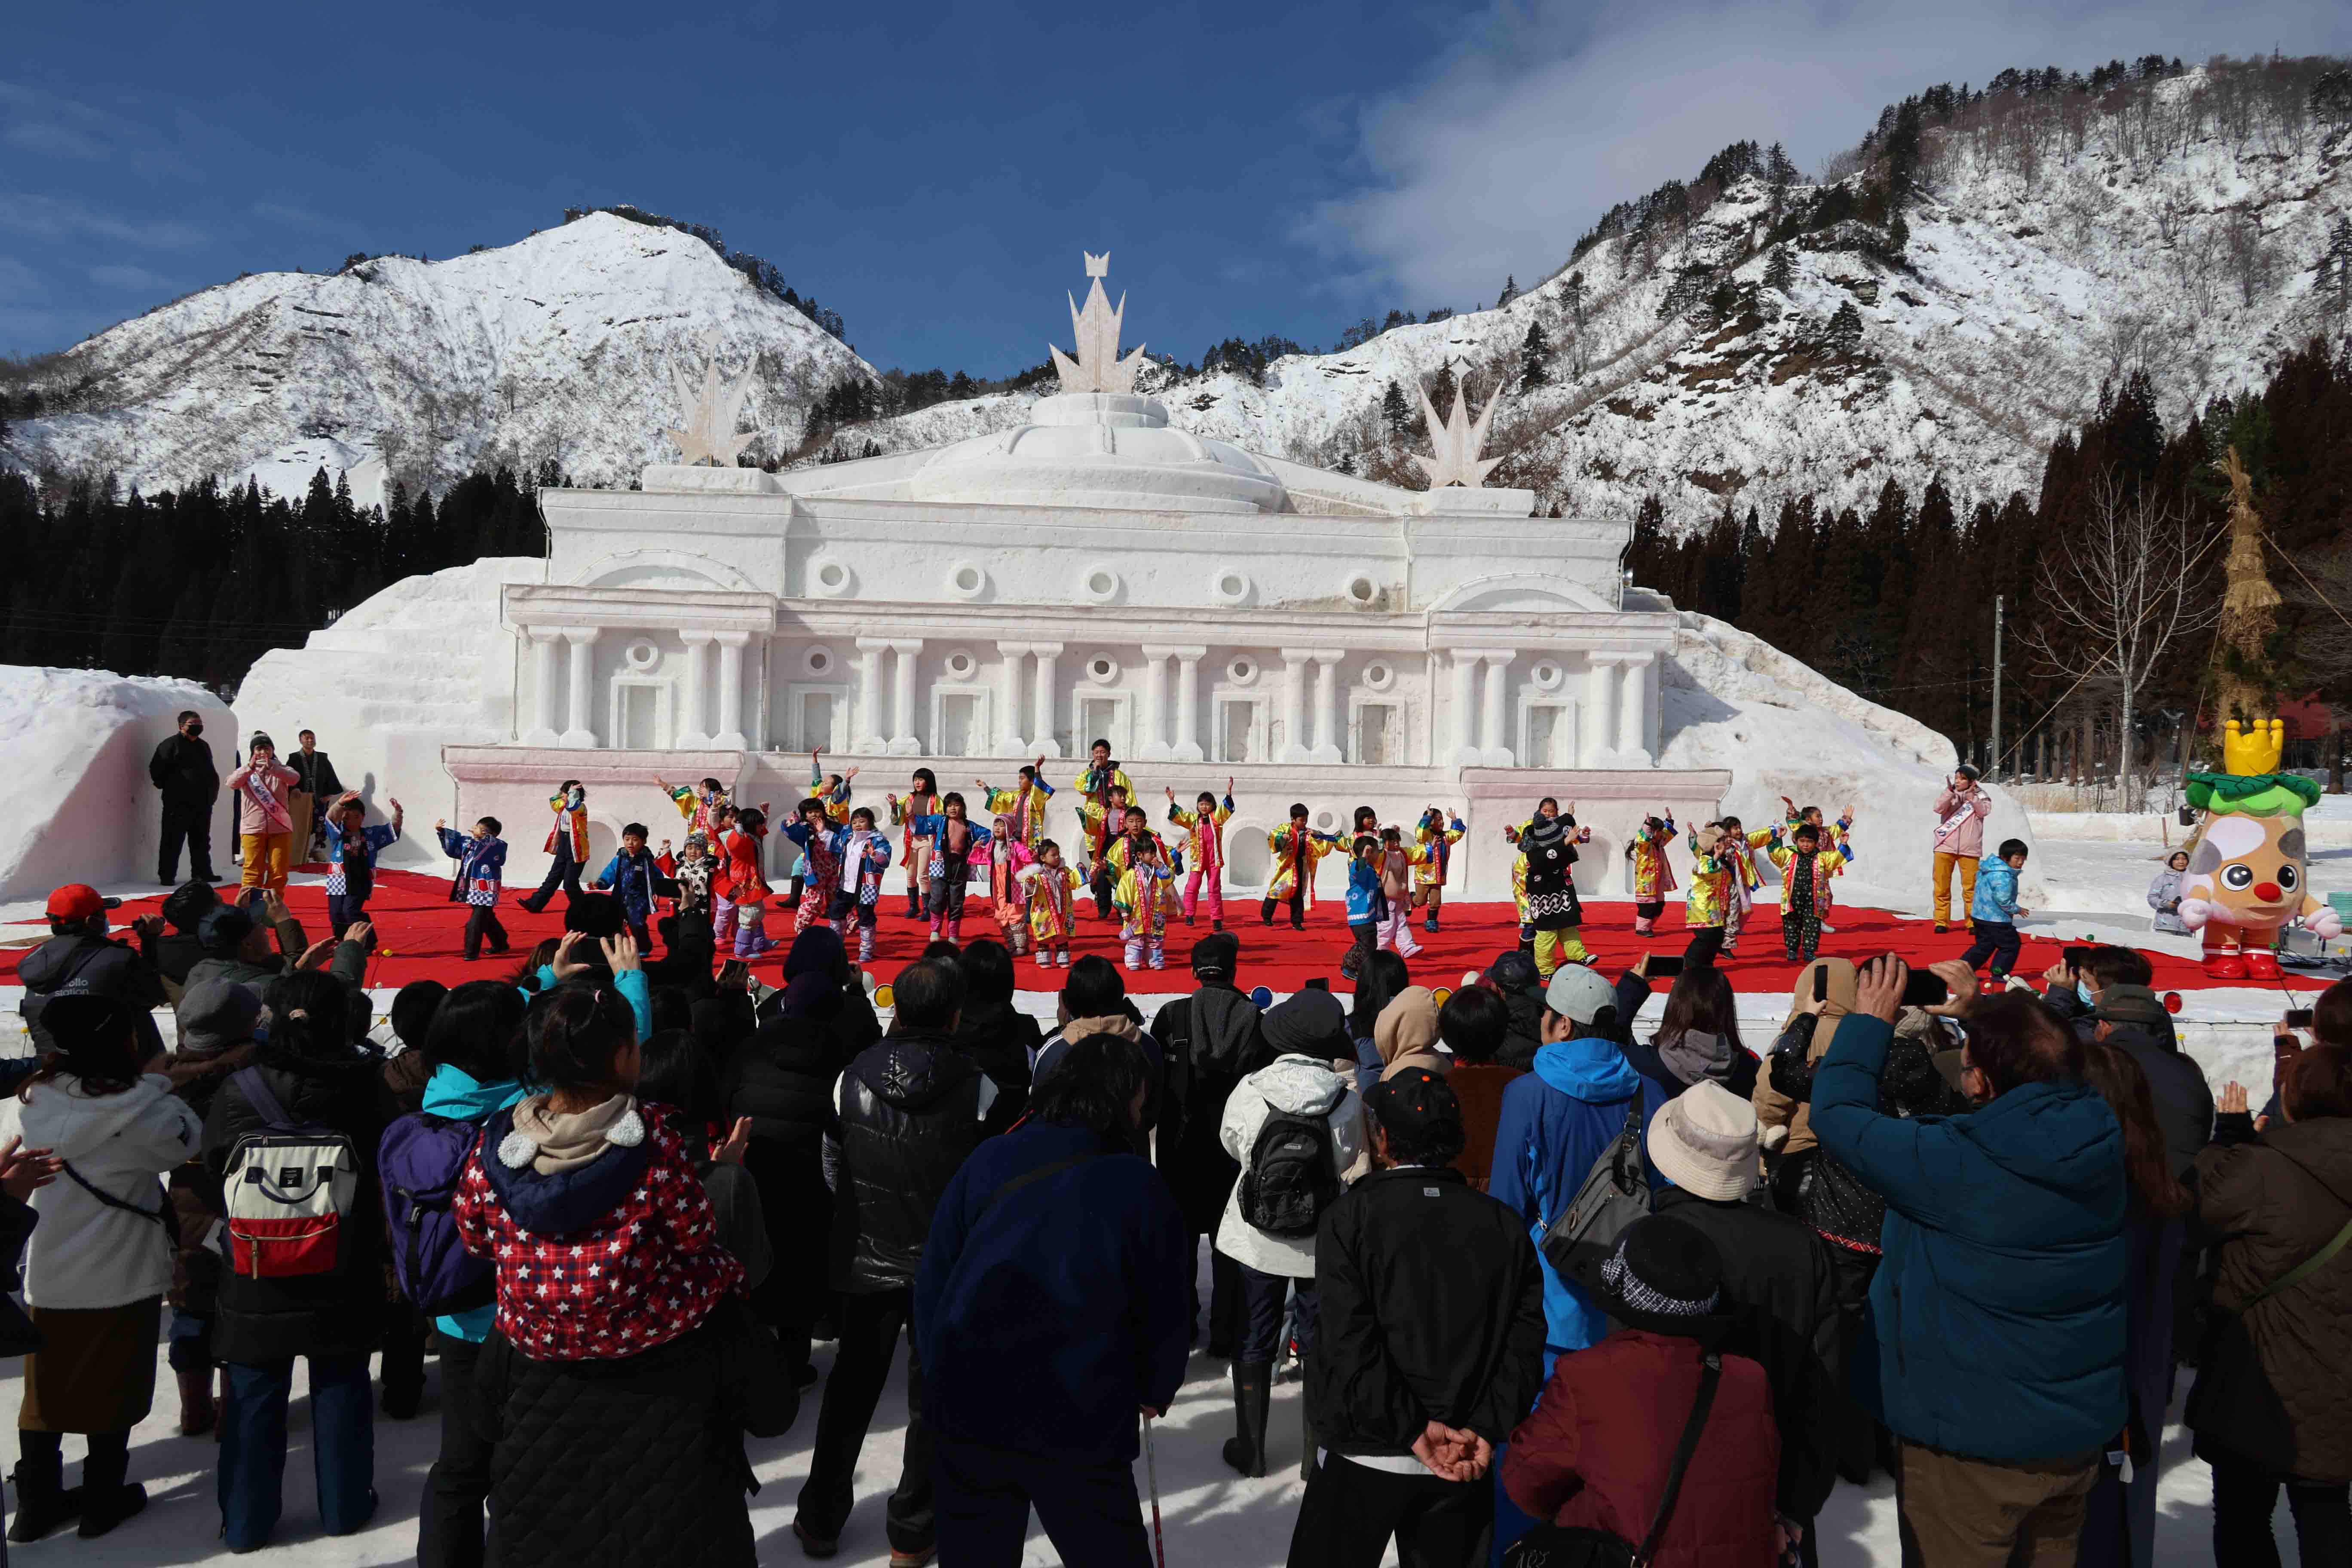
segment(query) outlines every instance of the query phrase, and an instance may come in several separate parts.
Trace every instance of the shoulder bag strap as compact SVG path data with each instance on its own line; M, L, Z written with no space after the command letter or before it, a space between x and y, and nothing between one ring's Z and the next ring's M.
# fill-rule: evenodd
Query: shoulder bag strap
M59 1161L60 1168L65 1174L104 1206L130 1213L160 1225L171 1245L177 1248L181 1238L178 1215L172 1205L168 1194L164 1194L158 1210L151 1211L107 1192L89 1182L67 1161Z
M2242 1310L2250 1310L2254 1305L2299 1283L2323 1268L2348 1245L2352 1245L2352 1221L2347 1221L2324 1247L2249 1300Z
M293 1121L268 1085L257 1068L247 1067L233 1075L231 1081L236 1085L257 1114L271 1128L282 1130L294 1125Z
M1718 1354L1711 1351L1705 1355L1701 1382L1672 1464L1659 1506L1651 1526L1633 1559L1635 1568L1644 1568L1653 1561L1669 1521L1683 1479L1698 1446L1720 1380L1721 1362Z
M974 1226L1001 1200L1028 1185L1100 1157L1101 1150L1088 1150L1032 1169L1008 1180L994 1189L974 1212L972 1222Z

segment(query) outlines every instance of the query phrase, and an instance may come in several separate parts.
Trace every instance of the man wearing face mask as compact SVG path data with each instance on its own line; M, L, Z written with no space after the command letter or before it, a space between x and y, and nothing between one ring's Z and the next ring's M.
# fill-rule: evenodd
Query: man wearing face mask
M205 725L199 713L190 710L179 713L176 732L161 742L150 759L150 780L162 795L162 828L158 855L158 879L166 887L177 885L181 846L185 841L193 879L211 883L222 879L214 873L211 853L211 818L221 784L208 744L202 738Z

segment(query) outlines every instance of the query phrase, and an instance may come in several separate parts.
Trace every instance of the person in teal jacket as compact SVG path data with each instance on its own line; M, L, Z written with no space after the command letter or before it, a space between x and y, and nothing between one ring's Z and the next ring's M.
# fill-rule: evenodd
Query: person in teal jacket
M1997 983L2006 979L2018 961L2022 941L2014 921L2029 912L2019 901L2020 877L2028 857L2028 847L2020 839L2004 840L1996 854L1983 858L1969 911L1974 942L1962 956L1972 970L1990 958L1990 978Z
M1965 1116L1901 1119L1878 1111L1879 1083L1908 968L1892 954L1864 965L1855 1010L1843 1020L1813 1081L1811 1123L1822 1147L1886 1199L1882 1262L1870 1289L1869 1342L1856 1347L1853 1391L1899 1438L1903 1530L1926 1563L1999 1560L2013 1540L2073 1542L2105 1449L2126 1422L2126 1176L2122 1130L2104 1098L2082 1079L2081 1043L2043 1003L2021 993L1981 999L1961 991L1949 1005L1968 1031L1961 1086L1979 1108Z
M641 967L640 950L633 936L626 934L599 940L614 987L629 1006L635 1020L640 1041L653 1034L651 983ZM596 974L599 966L572 955L576 944L590 940L585 932L569 931L562 936L551 962L538 968L532 988L517 988L526 1001L551 991L568 980Z

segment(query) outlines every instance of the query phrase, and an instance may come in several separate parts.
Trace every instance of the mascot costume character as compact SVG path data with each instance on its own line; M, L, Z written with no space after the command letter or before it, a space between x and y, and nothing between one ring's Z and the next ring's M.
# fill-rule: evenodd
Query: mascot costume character
M2189 774L2187 791L2189 805L2205 814L2192 846L2179 912L2185 925L2202 933L2205 973L2210 978L2271 980L2280 975L2273 951L2281 929L2298 921L2325 941L2342 935L2342 921L2329 906L2309 894L2303 811L2319 799L2320 788L2306 777L2276 772L2283 748L2284 726L2272 718L2245 728L2233 719L2226 725L2223 746L2226 773Z

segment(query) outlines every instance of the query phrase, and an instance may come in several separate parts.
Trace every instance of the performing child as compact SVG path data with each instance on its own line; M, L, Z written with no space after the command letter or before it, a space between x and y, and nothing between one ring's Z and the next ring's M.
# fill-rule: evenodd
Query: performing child
M1115 917L1112 906L1116 873L1108 866L1106 857L1110 839L1120 831L1126 807L1134 800L1132 782L1112 759L1110 742L1100 738L1091 742L1089 764L1075 783L1082 796L1079 810L1092 891L1099 917L1107 921Z
M1115 891L1115 903L1120 914L1125 965L1129 972L1165 969L1164 936L1171 915L1179 908L1174 884L1176 872L1157 836L1147 832L1122 836L1119 847L1127 851ZM1141 816L1140 808L1129 808L1132 816Z
M1424 811L1415 829L1415 838L1425 852L1414 869L1413 907L1424 910L1423 929L1426 934L1437 934L1452 854L1466 830L1459 816L1450 816L1436 805L1428 806Z
M938 815L908 819L914 837L929 844L926 866L927 903L932 940L961 943L961 924L973 858L992 841L991 831L967 821L965 798L958 792L950 792L941 798L941 810Z
M1404 844L1401 828L1390 826L1380 830L1375 858L1380 879L1381 917L1377 946L1387 946L1406 959L1417 954L1422 949L1411 933L1412 880L1416 868L1425 860L1427 852L1419 843Z
M975 780L976 787L982 793L984 808L992 815L1005 817L1010 837L1019 841L1032 858L1045 836L1046 804L1055 792L1043 776L1045 758L1041 755L1032 763L1021 767L1014 788L995 791L982 780Z
M1754 896L1763 881L1754 861L1755 851L1769 848L1777 829L1745 830L1741 819L1735 816L1719 819L1724 838L1717 852L1731 862L1735 874L1730 900L1727 905L1723 952L1735 954L1744 924L1754 905Z
M1798 808L1789 795L1781 797L1787 815L1783 834L1792 838L1796 826L1808 824L1818 830L1822 848L1835 850L1843 859L1832 877L1843 876L1844 868L1857 860L1849 834L1855 814L1850 804L1835 825L1825 823L1822 808L1815 805ZM1825 934L1833 933L1836 928L1829 922L1834 897L1833 884L1824 890L1820 911L1820 930Z
M239 799L241 887L282 894L286 887L291 852L293 822L289 793L300 778L295 770L278 761L270 736L257 731L248 739L247 760L223 782Z
M1727 925L1736 910L1739 879L1738 862L1746 857L1745 842L1719 822L1689 830L1689 844L1693 857L1692 881L1685 897L1685 923L1692 935L1683 955L1685 971L1714 965L1717 954L1725 950Z
M845 937L852 922L856 928L858 962L868 963L873 959L877 916L883 874L892 860L889 837L878 829L875 814L869 807L860 806L851 811L847 829L840 837L836 850L837 886L831 893L828 915Z
M699 832L688 832L682 848L673 857L667 840L657 859L663 869L677 885L675 905L677 913L709 912L711 906L711 885L717 863L710 854L708 839Z
M1665 895L1678 886L1669 865L1666 850L1677 832L1670 808L1663 816L1646 816L1639 832L1627 843L1626 855L1631 863L1635 905L1634 932L1647 936L1654 933L1654 921L1663 914Z
M1016 957L1029 951L1030 934L1024 887L1018 877L1033 858L1027 844L1014 832L1013 817L1000 812L992 818L988 872L992 911L1003 931L1007 950Z
M777 944L763 932L767 903L772 892L761 866L761 850L768 830L765 810L753 807L733 812L730 825L722 830L719 843L720 867L713 880L713 893L732 932L732 953L737 959L748 961L766 952Z
M1309 828L1307 806L1295 803L1289 809L1287 826L1268 832L1267 838L1275 867L1261 905L1261 924L1271 927L1277 906L1289 905L1291 929L1303 931L1306 913L1315 908L1315 877L1321 859L1341 842L1337 836Z
M1827 902L1829 880L1844 862L1837 851L1822 848L1822 829L1801 822L1787 843L1774 842L1768 854L1782 874L1781 921L1783 944L1787 960L1810 963L1817 953L1821 931L1821 914Z
M779 830L801 850L801 860L793 882L807 894L795 901L795 935L818 923L833 925L830 909L833 892L840 886L839 844L846 837L846 830L831 821L826 798L814 794L799 803L797 820L784 825ZM817 787L823 787L822 778L813 781Z
M669 797L686 821L688 832L702 834L706 845L714 842L718 831L717 814L730 804L729 793L717 778L708 776L692 785L672 786L656 774L656 784Z
M656 857L647 849L648 830L644 824L632 822L623 826L620 847L596 879L587 885L591 890L612 892L618 900L624 922L642 953L651 952L649 931L656 897L675 897L679 884L661 871Z
M542 850L554 858L540 888L519 901L518 907L534 914L541 913L560 887L569 900L581 894L580 880L588 853L588 825L584 808L585 792L579 780L565 780L549 801L554 819Z
M1222 831L1234 812L1233 781L1229 776L1223 802L1205 790L1197 796L1195 808L1189 812L1177 805L1173 788L1167 789L1169 819L1187 831L1185 859L1189 865L1182 898L1182 915L1188 925L1195 923L1196 910L1205 900L1215 931L1223 931L1222 875L1225 862Z
M1564 963L1583 963L1590 957L1580 939L1581 910L1571 876L1578 841L1589 841L1590 829L1575 829L1572 815L1544 815L1539 812L1516 837L1526 863L1526 923L1533 928L1534 958L1539 977L1547 980Z
M1517 827L1506 824L1501 831L1507 841L1520 850L1513 870L1514 899L1518 910L1521 950L1534 956L1538 950L1538 925L1531 913L1529 888L1530 862L1526 851L1525 837L1542 822L1565 820L1561 830L1568 842L1567 861L1571 868L1577 857L1573 845L1591 842L1590 827L1577 827L1571 801L1564 812L1556 797L1546 796L1538 801L1534 816ZM1579 959L1585 953L1579 937L1574 939ZM1544 967L1542 973L1547 978L1552 970ZM1580 905L1577 922L1580 927Z
M1340 969L1342 979L1358 980L1378 950L1378 938L1382 918L1379 838L1358 834L1351 842L1345 911L1353 942L1341 959Z
M449 900L469 906L464 933L464 957L468 963L478 959L487 938L493 957L509 952L509 937L496 915L508 846L500 836L502 826L497 817L484 816L475 824L469 836L461 836L440 820L435 823L436 835L445 854L459 863L448 894Z
M810 797L817 800L826 830L841 830L846 824L851 796L850 782L859 770L854 766L845 773L827 774L821 769L821 749L811 750ZM816 876L815 913L796 919L796 931L807 929L807 925L829 919L826 913L835 879L829 869ZM804 889L811 885L807 848L803 845L803 859L794 867L784 904L798 910L803 905ZM782 831L790 837L796 824L784 826Z
M902 827L902 862L907 868L908 918L919 920L925 918L931 847L915 826L918 820L943 816L943 798L938 792L935 773L929 767L913 770L909 795L903 800L895 795L886 796L892 826Z
M2022 943L2015 921L2031 911L2018 903L2020 875L2029 855L2025 842L2014 838L2001 842L1996 854L1983 857L1971 900L1970 920L1975 940L1961 957L1972 969L1990 959L1990 979L1997 985L2003 984L2016 964Z
M1075 923L1075 892L1084 882L1076 868L1064 864L1059 846L1051 837L1039 841L1036 859L1017 873L1025 893L1030 929L1035 947L1037 967L1069 967L1069 947Z
M389 824L364 826L365 806L356 791L347 791L334 802L323 816L329 869L325 889L331 934L340 942L349 926L365 920L365 905L373 891L375 863L380 851L401 837L404 812L396 797L390 800L392 810Z

